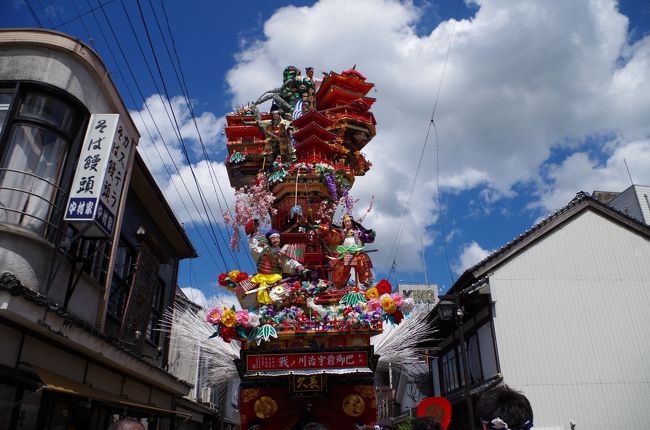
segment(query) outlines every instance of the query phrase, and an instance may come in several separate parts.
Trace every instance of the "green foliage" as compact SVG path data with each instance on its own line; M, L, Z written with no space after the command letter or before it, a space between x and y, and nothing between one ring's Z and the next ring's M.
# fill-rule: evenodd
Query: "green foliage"
M410 419L407 421L402 422L398 424L397 423L396 430L411 430L412 428L412 424Z

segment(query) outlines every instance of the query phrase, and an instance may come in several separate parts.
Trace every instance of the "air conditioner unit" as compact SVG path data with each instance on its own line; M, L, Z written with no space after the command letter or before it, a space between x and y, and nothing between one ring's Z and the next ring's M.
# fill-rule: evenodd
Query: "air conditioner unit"
M202 403L210 403L211 401L212 393L212 389L209 387L203 387L201 390L201 396L200 398Z

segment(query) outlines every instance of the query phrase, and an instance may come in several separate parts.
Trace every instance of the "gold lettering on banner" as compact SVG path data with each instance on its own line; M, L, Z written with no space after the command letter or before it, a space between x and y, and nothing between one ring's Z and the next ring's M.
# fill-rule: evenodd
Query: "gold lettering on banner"
M324 390L324 375L306 375L304 376L295 376L292 378L293 386L293 391L297 393L306 392L315 392Z

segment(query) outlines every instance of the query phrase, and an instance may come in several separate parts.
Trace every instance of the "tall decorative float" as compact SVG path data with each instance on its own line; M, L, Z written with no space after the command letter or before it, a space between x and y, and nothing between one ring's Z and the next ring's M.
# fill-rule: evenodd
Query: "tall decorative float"
M375 232L362 226L352 215L354 201L350 192L357 176L362 176L372 167L361 151L376 134L376 121L370 110L375 100L367 95L374 86L355 68L338 73L330 72L317 81L309 67L304 77L295 66L284 69L282 87L264 93L260 99L228 115L225 130L228 152L226 166L236 197L235 210L225 220L234 227L232 247L248 245L258 273L249 274L234 270L219 277L220 285L235 292L243 309L217 307L208 312L207 319L219 337L228 342L235 340L241 343L240 357L235 361L240 378L239 406L242 430L260 425L265 429L298 429L311 422L319 422L332 429L352 429L359 425L373 425L376 421L377 409L374 375L378 358L369 338L382 332L385 323L398 324L413 307L413 302L394 292L386 280L375 282L372 276L372 264L366 244L374 242ZM272 102L269 114L260 112L257 107L268 101Z

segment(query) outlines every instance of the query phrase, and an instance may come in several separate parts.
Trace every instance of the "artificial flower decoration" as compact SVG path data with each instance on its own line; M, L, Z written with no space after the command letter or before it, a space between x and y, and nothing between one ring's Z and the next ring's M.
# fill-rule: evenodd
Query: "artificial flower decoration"
M227 327L232 327L236 324L237 320L235 312L231 309L226 308L221 318L221 324Z
M392 298L389 294L384 294L380 297L380 301L382 309L387 313L393 313L396 309L396 307Z
M368 300L377 299L379 298L379 292L376 287L372 287L367 290L365 295Z
M390 294L392 290L392 285L385 279L383 279L379 281L375 287L378 291L380 296L386 294Z
M227 273L221 273L218 278L219 285L231 291L235 291L239 283L249 278L248 274L245 272L241 272L238 270L232 270Z
M217 308L214 308L208 312L207 317L206 316L207 321L213 324L218 324L221 320L222 312L223 311Z
M215 331L210 338L221 337L225 342L229 342L234 339L247 339L259 324L259 317L251 313L247 310L242 310L236 311L234 307L229 308L228 307L210 309L206 316L206 320L214 326Z
M230 282L229 278L227 273L221 273L218 278L218 281L219 285L224 286L228 286Z
M364 294L360 292L356 291L352 291L347 293L346 293L340 301L341 306L342 305L352 305L350 306L356 305L360 303L365 303L366 301Z

